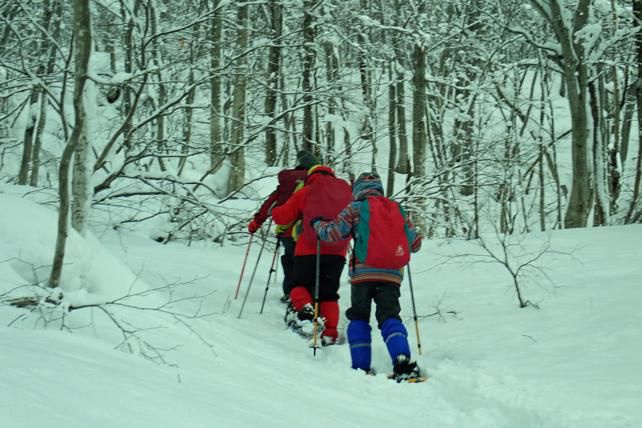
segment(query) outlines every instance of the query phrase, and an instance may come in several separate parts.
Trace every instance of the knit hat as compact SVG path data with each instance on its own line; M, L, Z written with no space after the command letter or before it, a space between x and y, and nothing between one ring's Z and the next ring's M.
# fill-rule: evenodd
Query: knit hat
M384 192L382 183L380 177L375 173L361 173L352 185L353 196L355 200L362 200L369 196L382 196Z
M308 174L306 175L310 176L313 174L317 173L321 173L326 175L335 176L333 169L327 166L319 164L313 166L308 170Z
M307 169L311 168L311 167L320 163L316 156L308 150L302 149L297 153L296 158L296 165Z

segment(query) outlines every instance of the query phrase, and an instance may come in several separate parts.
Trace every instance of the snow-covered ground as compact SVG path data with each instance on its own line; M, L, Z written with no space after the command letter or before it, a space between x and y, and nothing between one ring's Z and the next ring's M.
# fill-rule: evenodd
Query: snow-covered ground
M510 250L519 260L526 260L550 242L551 247L521 279L524 297L540 307L519 309L510 274L500 265L479 257L485 253L475 242L426 241L411 263L422 352L419 356L407 281L402 287L402 306L415 356L430 378L425 384L395 384L383 375L391 369L383 343L374 329L374 366L381 375L370 377L350 370L348 345L323 348L315 356L302 339L283 328L279 285L269 286L264 313L259 314L273 248L267 245L240 320L239 311L260 245L254 241L239 298L233 298L246 246L229 244L161 245L140 234L102 230L86 241L72 234L70 238L65 280L71 305L111 300L119 304L69 311L31 311L0 305L0 428L203 427L546 427L617 428L642 426L642 225L531 234ZM6 186L0 192L0 293L47 277L51 261L56 221L54 211L14 195ZM135 353L122 352L123 334L107 314L133 335L127 341ZM340 305L345 309L349 300L349 286L342 284ZM142 353L165 361L161 364L142 357ZM1 297L15 296L28 288L21 288ZM158 292L145 294L144 290L160 287ZM492 235L484 238L491 245L496 240ZM60 328L63 313L66 328Z

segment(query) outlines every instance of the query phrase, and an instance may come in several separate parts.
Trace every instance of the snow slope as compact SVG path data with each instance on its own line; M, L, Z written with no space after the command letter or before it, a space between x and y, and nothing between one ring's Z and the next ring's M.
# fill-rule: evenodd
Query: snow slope
M82 309L66 314L67 331L56 317L0 305L0 427L22 428L125 427L373 427L642 427L642 303L641 226L563 231L525 236L512 250L517 259L525 260L549 241L552 248L536 261L541 268L521 279L525 297L540 307L519 309L510 276L501 266L479 257L485 253L475 242L427 241L411 263L422 351L418 356L408 285L402 285L402 306L416 358L431 377L427 384L397 384L384 378L391 367L378 332L373 330L374 364L380 375L371 378L351 370L347 344L321 349L315 358L302 339L283 328L279 285L270 285L264 313L259 314L273 247L266 246L241 319L239 312L259 247L253 244L240 298L233 298L245 245L161 245L139 234L101 231L88 240L72 236L67 269L70 294L76 304L114 299L125 294L160 287L158 292L132 298L132 306L171 309L164 312L123 307L110 308L111 313L145 341L131 341L135 354L113 350L124 341L121 333L99 308ZM45 277L53 246L54 212L4 191L0 191L0 293ZM141 350L150 356L149 350L160 351L164 365L139 356ZM347 308L349 288L343 284L341 308ZM189 319L172 314L196 314L207 315ZM484 237L492 245L494 236Z

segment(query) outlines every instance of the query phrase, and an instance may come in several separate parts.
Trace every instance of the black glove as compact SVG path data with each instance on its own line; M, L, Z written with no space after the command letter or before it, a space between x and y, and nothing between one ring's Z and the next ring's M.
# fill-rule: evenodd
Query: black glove
M311 225L314 230L315 227L315 223L322 221L326 221L328 220L321 216L317 216L317 217L312 218L309 223Z

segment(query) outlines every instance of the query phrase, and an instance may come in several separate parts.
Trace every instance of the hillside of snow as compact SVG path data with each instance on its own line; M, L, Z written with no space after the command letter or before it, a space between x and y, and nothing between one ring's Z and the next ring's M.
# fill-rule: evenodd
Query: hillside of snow
M351 370L348 344L319 349L316 358L303 340L284 328L279 280L269 285L264 313L259 313L274 248L272 237L261 259L241 318L239 312L260 246L254 241L238 299L233 299L247 241L224 244L159 244L143 233L97 229L87 238L71 235L65 267L64 305L33 310L0 304L0 428L205 427L453 427L545 427L618 428L642 426L642 286L642 226L630 226L560 231L517 237L509 242L510 267L525 266L519 281L524 297L533 305L519 309L511 275L503 265L491 261L479 242L426 240L411 264L422 356L417 354L417 339L407 279L402 286L402 311L417 362L431 377L425 384L396 384L384 376L392 369L380 336L373 330L373 363L379 374L373 378ZM21 196L20 190L6 185L0 189L0 299L5 300L29 293L47 293L32 284L47 280L57 225L55 211ZM349 303L349 287L345 280L340 290L342 311ZM496 236L483 236L490 251L501 250Z

